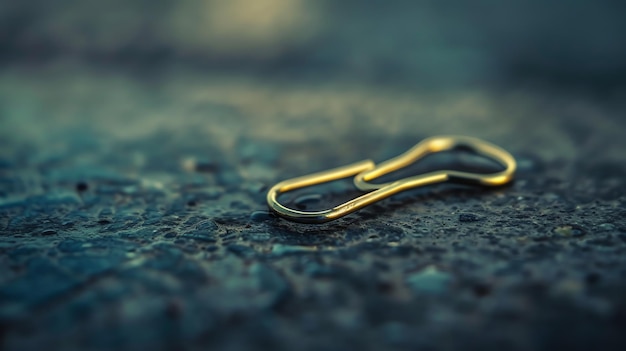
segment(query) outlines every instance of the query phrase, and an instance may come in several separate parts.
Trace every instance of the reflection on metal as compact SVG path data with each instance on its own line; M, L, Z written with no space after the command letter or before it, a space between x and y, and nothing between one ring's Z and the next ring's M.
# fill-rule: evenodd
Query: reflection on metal
M404 153L382 163L377 166L373 161L367 160L325 171L283 181L272 187L267 193L267 202L270 209L280 216L289 220L305 223L324 223L341 217L398 193L414 188L448 181L458 183L488 186L499 186L507 184L513 179L516 168L516 161L510 153L497 146L477 138L461 136L438 136L425 139ZM466 149L490 158L502 165L506 169L494 173L484 174L450 170L441 170L409 177L386 183L376 184L370 182L380 177L403 168L433 153L456 149ZM279 203L277 199L280 194L302 188L344 178L354 176L354 184L358 189L370 192L332 208L320 211L302 211L289 208Z

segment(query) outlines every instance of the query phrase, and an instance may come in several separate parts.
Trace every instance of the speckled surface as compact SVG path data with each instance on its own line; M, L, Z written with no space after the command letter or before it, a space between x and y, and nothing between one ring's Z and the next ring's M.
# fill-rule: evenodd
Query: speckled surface
M0 350L521 350L626 350L626 60L624 3L610 0L551 2L541 0L405 1L257 0L61 1L0 1ZM482 138L505 148L517 158L519 168L515 183L495 190L443 185L409 191L324 226L295 224L268 214L264 192L278 181L367 159L380 162L401 153L425 137L454 133ZM283 195L281 201L300 209L323 209L359 195L348 179ZM430 158L390 177L400 177L443 167L485 171L494 166L470 155L454 153Z
M579 94L552 94L550 99L534 91L415 91L348 84L270 84L258 79L230 79L177 70L151 79L64 65L21 70L19 66L0 75L0 266L0 330L5 350L67 349L264 349L283 350L408 348L413 349L478 349L553 350L556 346L618 348L626 343L626 240L624 110L618 99L607 101ZM370 158L378 162L401 152L426 136L451 133L478 136L502 146L518 157L519 171L515 184L497 190L439 186L408 192L327 225L294 224L266 213L265 190L279 180ZM348 180L287 196L284 201L303 208L322 208L355 195ZM451 156L452 164L474 164Z

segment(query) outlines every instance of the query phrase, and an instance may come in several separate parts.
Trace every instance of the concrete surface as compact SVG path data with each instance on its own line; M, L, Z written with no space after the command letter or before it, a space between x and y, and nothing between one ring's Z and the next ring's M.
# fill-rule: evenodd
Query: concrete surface
M623 106L620 99L604 100L577 94L547 97L531 91L415 91L346 84L269 84L263 80L202 75L180 70L149 77L65 65L6 69L0 78L2 124L0 142L0 316L4 349L207 349L380 349L384 348L553 350L556 346L613 348L625 344L626 292L625 154ZM520 163L516 183L500 190L437 186L406 193L324 226L296 224L268 215L264 198L266 189L279 180L369 158L379 161L398 154L426 136L453 133L482 137L511 151ZM287 195L283 201L302 208L323 208L355 195L348 180ZM471 167L477 160L449 155L440 159L460 167ZM417 172L439 165L428 161Z

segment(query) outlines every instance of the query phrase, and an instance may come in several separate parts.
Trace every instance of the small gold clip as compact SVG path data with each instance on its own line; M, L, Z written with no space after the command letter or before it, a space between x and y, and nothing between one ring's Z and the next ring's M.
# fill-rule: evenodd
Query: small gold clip
M510 153L497 146L477 138L461 136L439 136L425 139L404 153L384 162L377 166L370 159L345 166L283 181L272 187L267 193L267 203L271 210L280 216L289 220L304 223L324 223L344 216L395 194L417 187L449 181L459 183L489 186L500 186L506 184L512 180L516 169L516 161ZM472 150L478 154L491 158L506 168L502 171L488 174L482 174L449 170L442 170L409 177L382 184L374 184L370 181L397 170L404 168L430 154L460 148ZM370 192L332 208L320 211L303 211L291 209L279 203L277 198L280 194L302 188L344 178L354 176L354 184L358 189Z

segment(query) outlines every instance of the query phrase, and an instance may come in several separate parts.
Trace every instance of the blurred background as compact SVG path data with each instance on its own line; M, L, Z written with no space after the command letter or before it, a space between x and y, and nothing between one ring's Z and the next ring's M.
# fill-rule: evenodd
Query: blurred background
M83 134L112 144L125 140L143 140L164 133L184 144L191 132L212 139L225 153L244 139L294 142L344 139L353 145L377 138L404 137L413 141L432 134L453 133L476 135L498 142L509 139L513 148L535 143L543 149L544 157L574 155L581 144L588 144L589 153L622 154L621 145L614 145L620 134L626 67L625 22L622 18L626 5L619 1L490 1L372 1L365 4L358 1L246 0L71 1L3 2L0 6L0 121L4 135L2 152L9 157L31 145L67 143ZM389 153L364 150L374 157L388 157ZM509 138L512 131L523 132L525 138ZM586 128L586 119L595 121L593 129ZM224 155L237 163L237 155Z
M364 4L359 1L264 0L260 1L232 0L83 1L66 0L58 1L30 0L4 2L0 7L0 59L2 63L43 64L63 60L111 69L127 67L156 74L173 66L182 66L188 69L235 74L253 74L275 79L328 81L347 80L361 83L407 85L415 87L480 87L489 84L513 85L530 83L571 88L608 89L621 86L626 74L626 46L623 39L626 27L623 17L626 7L622 1L610 0L591 1L579 0L564 1L516 0L504 2L488 0L466 1L371 1Z

